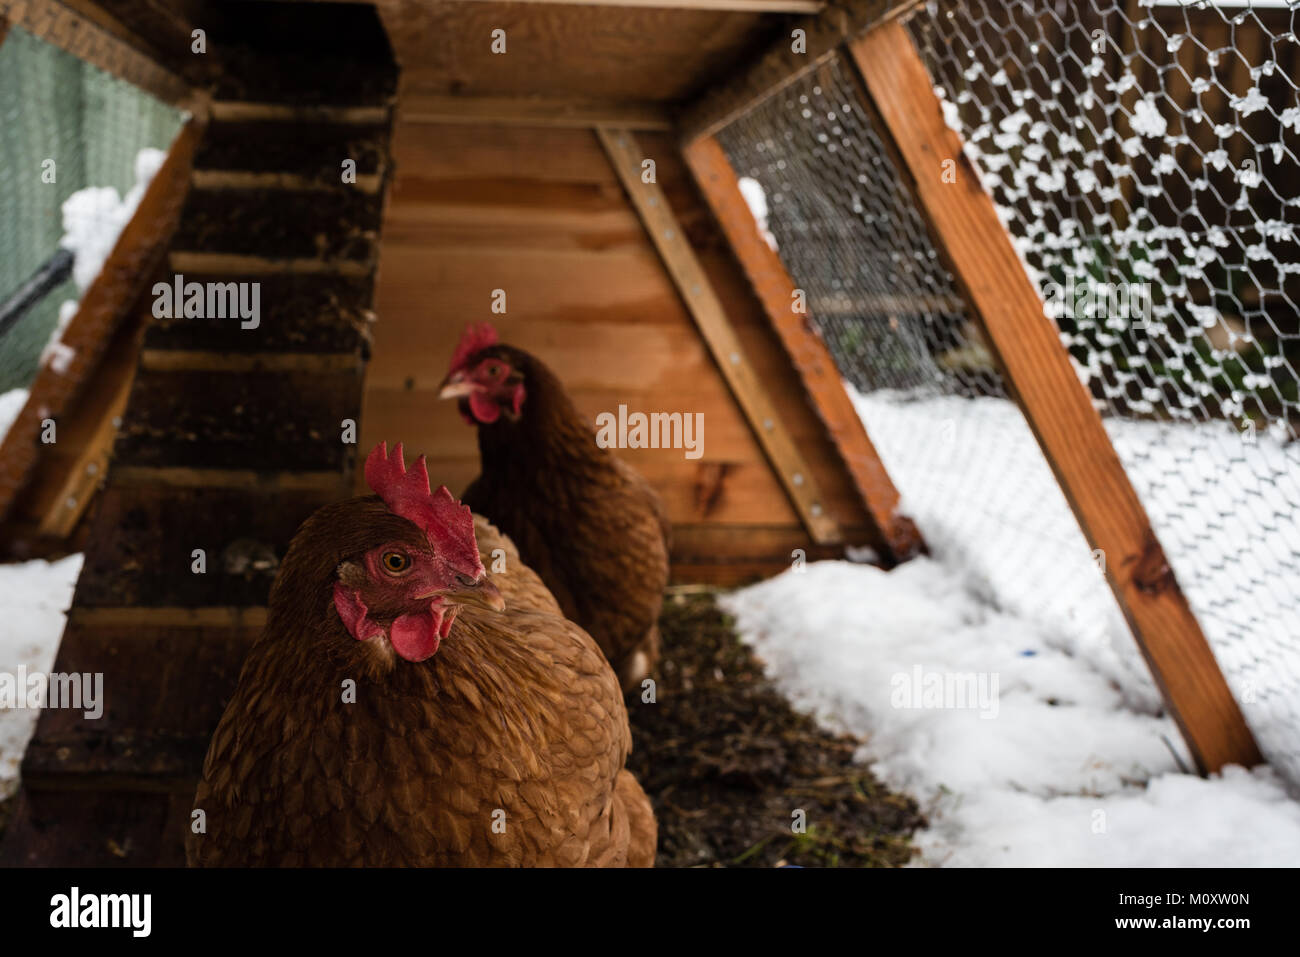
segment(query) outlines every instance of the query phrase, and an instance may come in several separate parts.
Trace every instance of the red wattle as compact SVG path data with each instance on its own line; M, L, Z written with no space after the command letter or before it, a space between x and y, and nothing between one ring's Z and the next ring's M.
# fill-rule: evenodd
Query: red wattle
M426 612L404 615L394 620L389 631L389 639L395 651L406 660L414 662L422 661L432 656L439 648L443 615L441 609L433 609Z
M476 392L469 396L470 407L475 417L484 424L489 424L497 420L500 414L498 406L493 401Z

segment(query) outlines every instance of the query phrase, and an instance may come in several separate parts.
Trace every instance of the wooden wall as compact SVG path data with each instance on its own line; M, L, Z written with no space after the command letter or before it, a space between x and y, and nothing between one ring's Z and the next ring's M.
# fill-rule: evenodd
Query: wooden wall
M681 450L627 450L619 452L657 487L675 524L674 562L678 579L735 581L788 567L792 548L803 547L812 555L839 554L813 548L620 186L594 132L586 129L398 123L395 142L395 175L383 229L373 358L369 364L362 429L362 448L384 439L428 454L431 477L458 492L478 473L476 434L436 392L463 327L471 321L491 320L507 341L533 352L554 368L588 418L626 403L631 411L704 412L704 456L688 461ZM637 140L658 165L658 181L708 271L742 340L827 496L827 506L854 544L868 542L865 514L837 456L744 278L708 216L670 136L641 133ZM490 313L492 289L507 292L507 315Z

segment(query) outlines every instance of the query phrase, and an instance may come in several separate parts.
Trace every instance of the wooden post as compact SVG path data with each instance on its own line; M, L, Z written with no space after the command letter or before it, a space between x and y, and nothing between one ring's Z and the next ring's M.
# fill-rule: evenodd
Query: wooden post
M611 162L717 364L813 540L819 544L843 542L843 536L838 524L824 507L822 492L797 445L789 434L748 360L721 304L658 184L641 181L641 164L644 157L629 129L598 127L597 132Z
M943 250L1090 544L1104 554L1107 579L1200 769L1211 772L1231 763L1253 766L1263 758L1165 556L1149 521L1051 319L1045 315L1040 295L1024 268L956 134L945 124L932 80L906 28L891 21L850 42L849 49L875 111L897 152L920 207ZM957 182L942 182L944 162L951 160Z
M898 512L899 495L846 391L832 355L806 315L795 312L792 306L796 286L775 250L764 240L741 192L735 174L720 144L712 137L703 137L684 147L685 160L810 395L813 405L840 453L880 537L894 562L905 561L924 548L920 534L912 521Z

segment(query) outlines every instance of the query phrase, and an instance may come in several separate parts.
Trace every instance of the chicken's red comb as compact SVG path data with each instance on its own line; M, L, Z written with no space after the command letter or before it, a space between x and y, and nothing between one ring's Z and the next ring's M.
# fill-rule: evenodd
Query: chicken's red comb
M402 443L397 443L390 457L385 442L381 442L370 453L365 464L365 477L368 485L384 502L392 512L414 523L424 531L439 553L459 570L471 570L476 577L484 573L476 541L471 510L457 501L444 485L431 493L425 458L422 454L409 471L405 467Z
M482 350L499 342L499 337L493 326L485 321L476 325L471 323L466 329L452 356L450 367L451 372L459 371L467 366L470 358Z

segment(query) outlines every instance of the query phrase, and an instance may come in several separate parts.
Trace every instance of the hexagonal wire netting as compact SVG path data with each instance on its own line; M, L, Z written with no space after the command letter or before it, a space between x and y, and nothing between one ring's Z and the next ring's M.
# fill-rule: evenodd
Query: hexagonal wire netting
M15 402L45 362L61 363L57 337L133 209L132 202L141 193L141 162L151 173L161 153L141 155L144 149L165 150L181 126L179 111L14 25L0 45L0 438L17 410Z
M1194 8L1178 4L942 1L919 10L907 23L955 127L1059 329L1264 753L1295 784L1300 785L1300 441L1300 249L1294 232L1300 205L1300 49L1292 28L1300 2ZM1036 622L1049 641L1089 661L1121 687L1132 706L1155 710L1159 699L1115 603L1037 444L1008 395L880 135L864 112L852 66L833 59L757 105L718 133L759 222L807 298L810 315L829 344L885 464L935 553L960 561L972 587L1001 610Z

